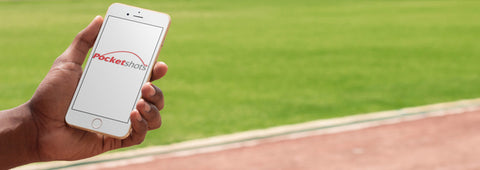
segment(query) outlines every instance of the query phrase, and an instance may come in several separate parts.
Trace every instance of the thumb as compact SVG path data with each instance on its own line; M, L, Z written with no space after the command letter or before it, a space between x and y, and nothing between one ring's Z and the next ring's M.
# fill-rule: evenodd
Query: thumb
M62 61L71 62L81 65L82 65L87 54L89 50L93 45L103 22L103 18L100 16L96 16L88 26L83 30L77 34L72 43L63 54L58 58Z

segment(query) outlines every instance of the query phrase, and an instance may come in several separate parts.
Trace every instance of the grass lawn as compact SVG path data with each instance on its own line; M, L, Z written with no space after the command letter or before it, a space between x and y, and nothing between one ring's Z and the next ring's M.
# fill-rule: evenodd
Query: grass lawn
M305 121L456 100L480 97L480 1L421 0L413 1L384 0L380 1L288 0L253 0L237 1L205 0L201 1L181 0L153 0L149 1L122 1L128 4L169 13L172 17L172 25L159 58L169 64L169 74L163 79L154 83L165 92L166 106L162 112L163 128L150 133L142 146L165 144L185 140ZM29 99L55 59L68 46L75 35L88 24L95 15L104 15L108 6L115 1L96 1L92 0L70 1L65 0L51 1L0 1L0 109L8 109L25 102Z

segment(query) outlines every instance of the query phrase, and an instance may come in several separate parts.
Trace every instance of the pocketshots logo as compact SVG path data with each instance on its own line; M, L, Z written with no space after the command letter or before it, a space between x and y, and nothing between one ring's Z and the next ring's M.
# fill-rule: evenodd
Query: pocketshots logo
M148 66L144 62L138 55L132 52L128 51L115 51L103 54L95 53L92 59L97 59L108 63L120 65L128 68L141 70L142 71L146 70ZM125 58L137 58L140 62L141 63L126 60Z

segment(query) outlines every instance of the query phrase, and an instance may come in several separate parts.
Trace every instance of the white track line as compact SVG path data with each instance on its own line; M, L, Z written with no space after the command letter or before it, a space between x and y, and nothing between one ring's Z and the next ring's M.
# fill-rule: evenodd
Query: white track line
M62 167L72 169L86 169L109 168L128 165L148 162L161 158L178 157L218 151L235 148L253 146L260 144L258 143L272 142L282 140L293 139L317 135L336 133L366 128L376 126L420 119L468 112L478 110L480 110L480 98L478 99L466 100L415 107L389 111L378 112L338 118L319 120L296 124L249 131L207 138L188 141L162 146L156 146L120 152L103 154L98 156L82 160L69 162L67 161L60 161L27 165L16 169L49 169ZM101 162L99 163L91 164L95 162Z

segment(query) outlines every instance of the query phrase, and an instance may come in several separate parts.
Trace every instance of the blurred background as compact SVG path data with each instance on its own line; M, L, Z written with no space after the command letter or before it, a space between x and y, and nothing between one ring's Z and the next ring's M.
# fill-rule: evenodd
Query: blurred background
M315 0L244 0L240 1L212 0L195 1L189 0L99 1L89 0L0 1L0 109L8 109L19 105L29 100L57 56L63 52L77 34L97 15L104 16L109 5L117 2L168 13L172 18L172 23L159 58L170 66L166 77L154 83L163 90L166 100L166 108L161 112L163 120L162 128L149 133L144 143L138 147L166 144L217 135L326 118L338 117L377 111L478 97L480 93L480 57L480 24L479 1L420 0L414 1L374 0L353 1Z

